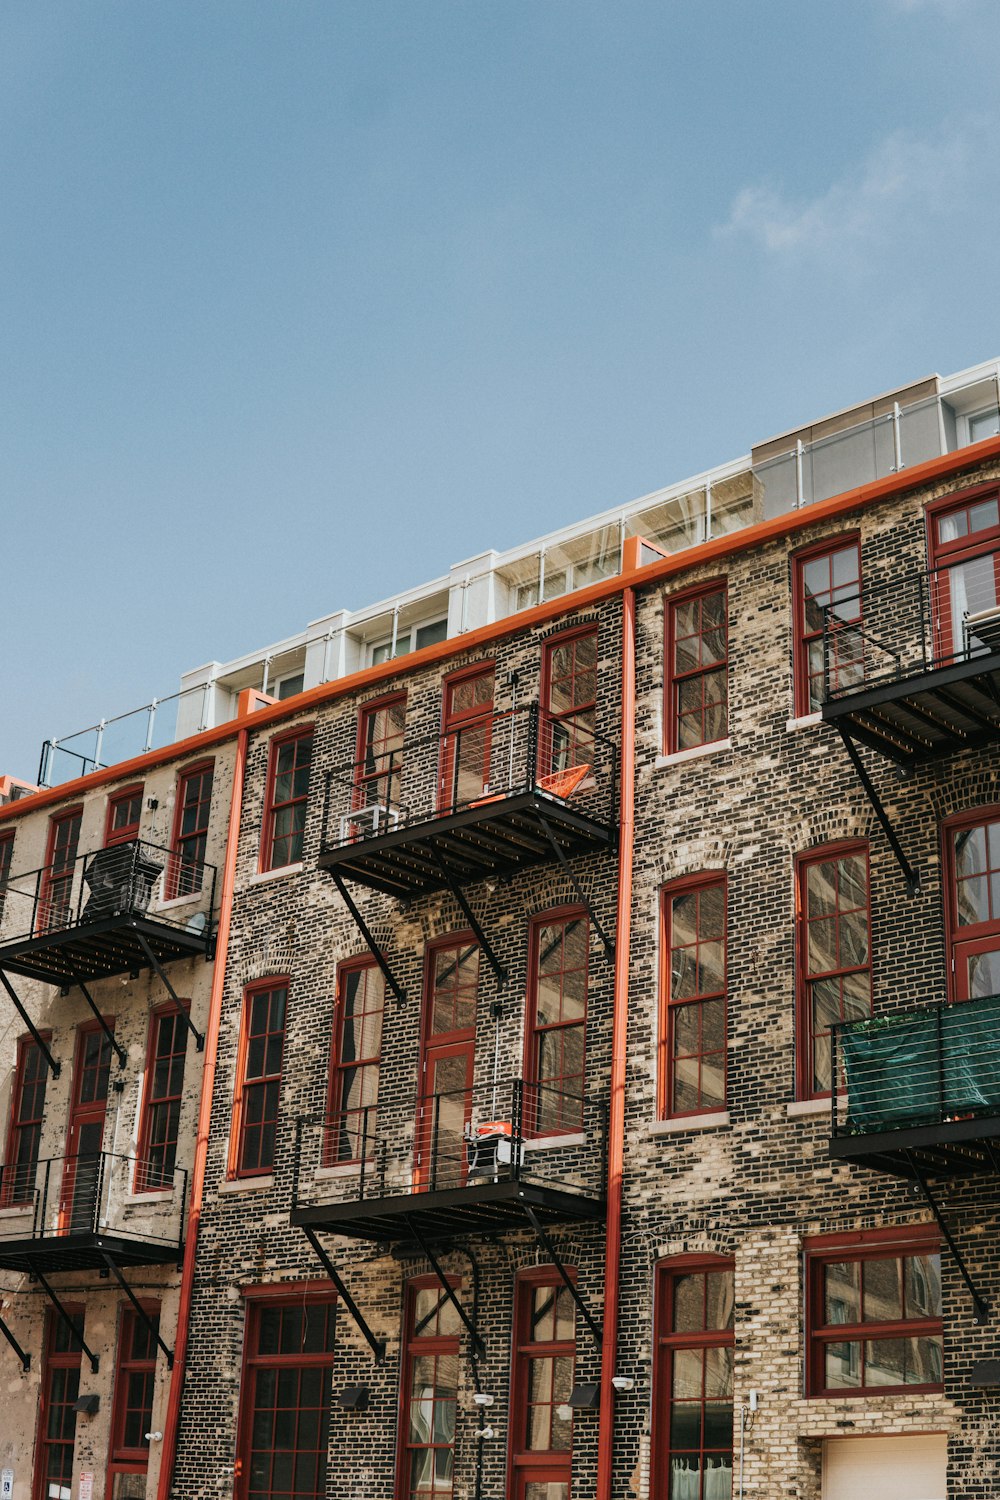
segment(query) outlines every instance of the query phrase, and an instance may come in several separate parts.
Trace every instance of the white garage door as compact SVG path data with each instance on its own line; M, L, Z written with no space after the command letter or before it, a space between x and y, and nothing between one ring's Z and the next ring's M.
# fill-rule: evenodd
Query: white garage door
M946 1473L947 1439L942 1433L909 1437L829 1439L824 1444L823 1469L823 1500L946 1500Z

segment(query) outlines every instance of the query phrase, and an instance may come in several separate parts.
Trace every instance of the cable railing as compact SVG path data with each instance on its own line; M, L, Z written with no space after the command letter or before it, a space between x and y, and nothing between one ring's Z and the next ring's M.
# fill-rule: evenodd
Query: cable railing
M156 749L165 748L179 739L209 727L211 698L215 683L210 681L150 701L135 709L100 720L96 724L58 739L45 739L40 754L38 784L42 787L51 787Z
M178 851L137 839L88 851L9 878L0 896L0 946L38 936L62 933L103 920L142 916L210 938L212 928L217 874L216 866ZM163 904L181 896L198 902L195 912L186 900L181 908L163 908Z
M180 1247L184 1239L188 1170L174 1166L165 1171L163 1163L107 1151L82 1151L74 1154L11 1163L0 1167L0 1208L13 1211L0 1217L0 1246L8 1240L59 1240L70 1236L108 1234ZM30 1212L30 1230L24 1223Z
M387 745L328 773L325 782L322 847L325 851L470 809L480 808L488 815L490 805L529 791L565 801L605 824L614 824L617 814L618 749L612 741L595 730L593 708L560 715L545 713L537 703L485 714L436 734Z
M475 1191L481 1184L520 1180L573 1193L601 1196L606 1188L606 1105L604 1099L521 1079L420 1095L406 1104L362 1103L319 1118L301 1117L295 1125L292 1207L390 1197L405 1197L448 1189Z
M843 1078L847 1095L833 1094L831 1105L831 1136L856 1136L1000 1116L1000 996L986 996L950 1004L935 1004L837 1025L831 1029L833 1077Z

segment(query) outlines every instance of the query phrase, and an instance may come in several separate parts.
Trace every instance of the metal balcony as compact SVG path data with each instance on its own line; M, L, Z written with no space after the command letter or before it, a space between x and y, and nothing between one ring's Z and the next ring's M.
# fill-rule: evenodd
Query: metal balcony
M76 855L75 859L14 876L0 894L0 970L64 987L156 967L178 959L211 955L214 938L216 867L139 839ZM193 898L173 907L170 899L185 896Z
M34 1163L16 1163L0 1169L0 1268L32 1274L108 1268L109 1260L117 1268L178 1262L183 1254L186 1204L187 1172L178 1168L165 1175L138 1159L104 1151L44 1159Z
M492 713L444 733L405 743L331 771L326 778L320 868L385 893L406 899L455 885L463 887L488 878L505 878L526 867L614 848L617 840L618 758L614 743L593 731L591 713L554 720L533 704L516 710Z
M605 1213L606 1141L604 1102L517 1079L512 1083L445 1092L416 1099L409 1108L364 1105L321 1120L299 1119L296 1131L291 1223L299 1227L371 1241L438 1240L562 1223L600 1220Z
M847 1093L832 1096L830 1155L913 1180L959 1177L990 1173L1000 1176L1000 996L989 996L956 1003L925 1006L891 1015L842 1024L832 1029L834 1077L844 1077Z

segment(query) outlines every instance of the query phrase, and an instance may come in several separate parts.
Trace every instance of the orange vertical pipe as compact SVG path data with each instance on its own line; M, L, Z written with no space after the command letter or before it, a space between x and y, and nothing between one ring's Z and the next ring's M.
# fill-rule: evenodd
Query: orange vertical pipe
M236 869L249 730L244 726L238 734L216 940L216 951L205 1043L203 1075L183 1266L173 1367L164 1424L157 1500L169 1500L175 1462L181 1397L185 1372L196 1255L210 1133L212 1107Z
M623 1169L633 856L635 759L634 748L635 704L635 590L628 587L623 593L623 623L621 689L621 744L618 889L608 1143L607 1213L597 1479L597 1500L612 1500L614 1420L614 1390L611 1379L616 1374L618 1335L620 1250L622 1211L622 1179Z

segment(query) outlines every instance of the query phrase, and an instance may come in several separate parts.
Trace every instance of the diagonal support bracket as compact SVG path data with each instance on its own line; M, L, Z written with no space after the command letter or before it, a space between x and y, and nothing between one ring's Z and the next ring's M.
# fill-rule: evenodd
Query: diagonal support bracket
M327 1274L330 1278L350 1315L372 1350L376 1365L384 1364L386 1353L386 1343L374 1334L361 1312L326 1251L311 1228L303 1226L304 1233Z
M603 944L608 962L614 962L615 954L615 942L608 934L597 916L592 904L586 896L564 851L556 838L541 809L537 813L542 828L552 849L574 891L579 905L585 908L596 931Z
M386 982L399 1002L405 1004L406 1000L405 992L395 977L383 952L374 937L349 892L343 879L336 870L330 872L333 880L366 945L372 954Z
M104 1034L106 1039L118 1058L119 1067L124 1068L127 1064L127 1053L116 1039L112 1030L108 1024L85 984L79 977L75 968L70 962L69 966L73 975L73 983L81 991L87 1004Z
M915 1180L919 1185L926 1201L955 1261L960 1274L972 1300L976 1325L983 1325L988 1321L989 1313L987 1304L975 1287L958 1247L939 1206L929 1187L926 1177L912 1152L907 1152L906 1156Z
M151 1335L164 1355L168 1369L173 1369L174 1361L173 1351L166 1345L159 1333L158 1321L150 1316L124 1278L115 1260L105 1250L103 1258L109 1270L131 1303L138 1317Z
M910 896L919 895L921 887L919 875L908 861L877 792L864 766L856 745L844 726L838 723L837 728L859 780L901 870Z
M469 1335L473 1349L478 1356L485 1357L486 1351L485 1346L476 1326L457 1297L451 1284L426 1240L413 1219L407 1217L406 1222L413 1237L428 1261L445 1295L455 1309Z
M466 897L445 865L436 847L431 848L436 863L447 886L463 913L496 977L498 986L503 988L508 977L508 970L500 961L473 912Z
M37 1266L32 1265L31 1272L44 1289L57 1314L69 1333L72 1340L88 1358L92 1373L99 1373L99 1359L88 1346L70 1314L66 1310L58 1296Z
M522 1206L540 1244L551 1261L590 1331L598 1350L602 1348L602 1329L581 1297L575 1283L569 1275L548 1235L531 1206L525 1202Z
M0 1333L17 1355L22 1365L22 1370L26 1373L30 1370L31 1362L31 1356L21 1346L1 1316L0 1319Z
M144 953L150 966L170 997L177 1013L183 1020L188 1031L194 1040L198 1051L203 1051L205 1040L203 1034L198 1031L191 1020L188 1010L174 990L162 966L152 950L144 934L137 930L136 938Z
M8 995L42 1055L53 1077L58 1079L62 1066L53 1056L50 1049L27 1013L5 970L0 967L0 979Z

